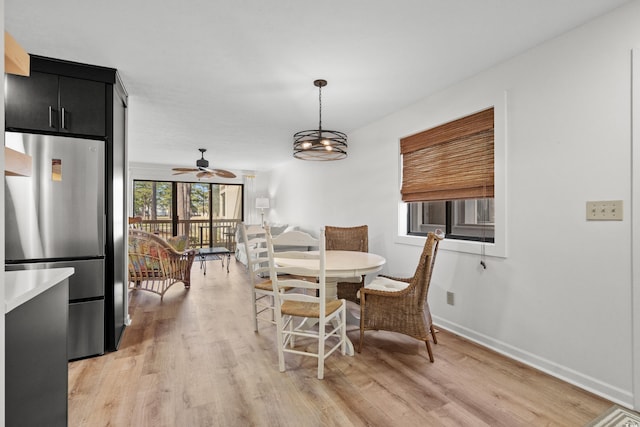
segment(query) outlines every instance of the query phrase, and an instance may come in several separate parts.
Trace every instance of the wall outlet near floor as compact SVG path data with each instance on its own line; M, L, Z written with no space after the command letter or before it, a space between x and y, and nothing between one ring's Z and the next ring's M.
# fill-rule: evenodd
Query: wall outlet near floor
M446 296L447 300L447 304L450 305L454 305L454 293L449 291L447 291Z
M623 220L623 200L614 200L612 201L586 201L586 219L599 221L600 220L608 221L612 220L616 220L620 221Z

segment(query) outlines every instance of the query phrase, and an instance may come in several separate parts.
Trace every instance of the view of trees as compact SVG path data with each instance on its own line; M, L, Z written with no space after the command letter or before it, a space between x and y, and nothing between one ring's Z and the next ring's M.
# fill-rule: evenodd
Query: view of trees
M226 186L226 192L230 193L230 187L239 187L231 192L235 198L239 198L241 194L239 185L228 185L203 183L177 182L175 187L178 217L182 220L188 220L194 218L204 219L209 218L226 218L223 202L226 198L221 196L221 188ZM133 196L133 215L141 217L145 220L167 219L172 217L172 200L174 187L172 182L149 181L134 181ZM233 218L240 218L242 214L234 209Z
M177 193L178 217L187 220L194 217L207 218L211 215L209 202L210 196L214 219L224 217L224 212L221 212L220 189L221 185L200 183L177 183L176 189ZM173 191L171 182L141 181L134 181L134 216L139 216L146 220L153 220L171 217Z
M234 184L229 185L223 184L149 181L136 181L134 183L133 200L133 216L142 217L146 230L165 236L180 234L188 235L192 245L202 246L203 244L218 243L223 237L224 227L234 227L242 218L242 185Z
M142 181L134 181L134 216L138 216L144 219L158 219L158 217L169 217L171 213L172 191L172 186L170 182Z

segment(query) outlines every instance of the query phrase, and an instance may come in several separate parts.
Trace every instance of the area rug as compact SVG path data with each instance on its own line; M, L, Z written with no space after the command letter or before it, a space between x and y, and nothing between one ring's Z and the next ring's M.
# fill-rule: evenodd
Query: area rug
M593 421L584 427L640 427L640 414L616 405L608 409L608 410Z

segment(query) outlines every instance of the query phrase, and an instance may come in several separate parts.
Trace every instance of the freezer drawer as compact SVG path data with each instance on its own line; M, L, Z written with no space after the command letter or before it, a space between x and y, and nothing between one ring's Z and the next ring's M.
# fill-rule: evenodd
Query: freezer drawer
M96 300L69 304L69 322L67 348L68 358L71 360L104 354L104 300Z
M99 298L104 297L104 285L105 275L104 266L105 262L104 259L91 259L89 260L64 261L12 264L5 265L5 271L26 270L52 268L73 267L75 270L74 274L69 278L69 300L72 301L84 299Z

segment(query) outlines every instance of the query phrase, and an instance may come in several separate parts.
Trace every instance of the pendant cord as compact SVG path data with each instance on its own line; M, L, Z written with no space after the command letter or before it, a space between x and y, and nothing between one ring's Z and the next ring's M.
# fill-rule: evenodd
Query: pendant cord
M322 128L322 105L321 94L322 86L319 86L319 129L321 132Z

